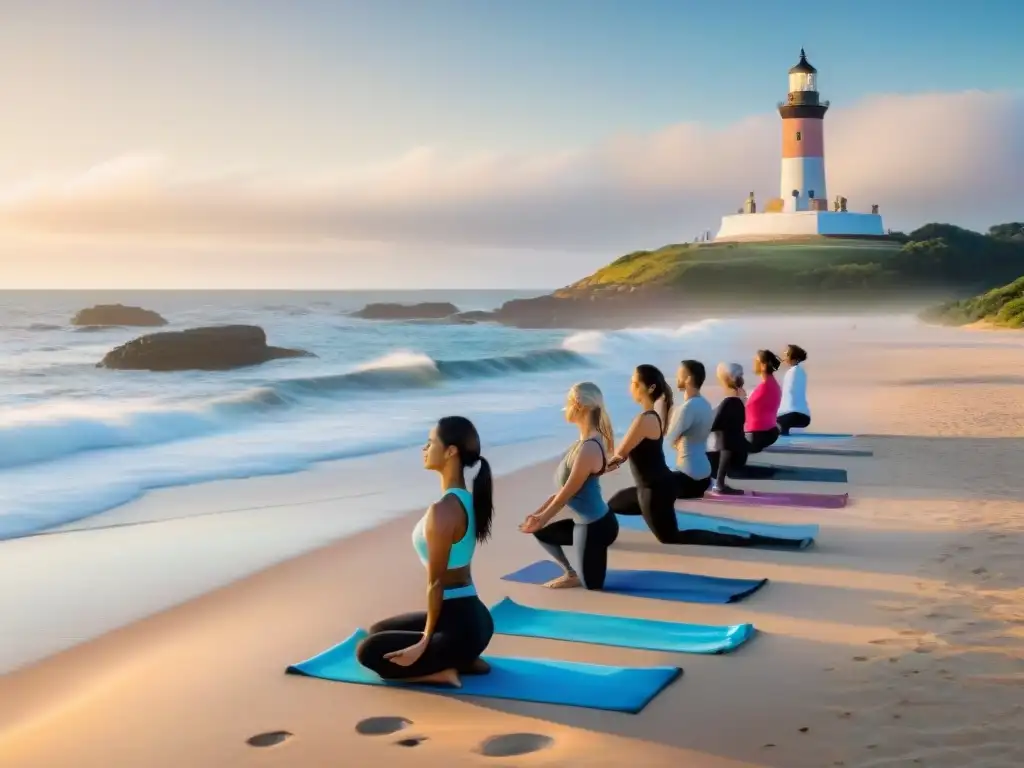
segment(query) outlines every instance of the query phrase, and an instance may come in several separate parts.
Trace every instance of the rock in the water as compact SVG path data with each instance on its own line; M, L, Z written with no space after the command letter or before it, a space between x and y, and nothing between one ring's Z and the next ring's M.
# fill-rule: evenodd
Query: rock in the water
M267 346L265 330L257 326L231 325L195 328L183 331L148 334L128 342L108 352L97 367L125 370L175 371L188 370L225 370L258 364L279 358L308 357L316 356L306 351Z
M353 313L352 316L364 319L377 320L414 320L443 319L459 313L458 307L448 302L426 302L409 305L394 303L372 303Z
M79 311L71 321L72 325L79 326L130 326L151 327L164 326L168 322L159 313L139 307L113 304L111 305L98 305Z
M473 310L460 313L450 318L451 322L458 324L472 324L480 322L490 322L494 321L494 312L478 310Z

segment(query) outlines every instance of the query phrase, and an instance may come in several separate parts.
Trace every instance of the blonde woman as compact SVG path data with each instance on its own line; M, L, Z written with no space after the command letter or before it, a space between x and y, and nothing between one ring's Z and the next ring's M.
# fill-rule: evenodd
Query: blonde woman
M555 477L558 492L552 496L519 527L522 532L534 535L543 548L563 567L566 573L546 585L552 588L569 588L582 586L590 590L603 589L607 568L608 549L617 538L619 527L615 514L611 512L603 498L598 478L607 468L607 455L614 451L614 438L611 424L600 388L589 381L575 384L569 391L565 411L565 420L576 425L579 431L579 440L572 445L559 463ZM571 517L554 522L549 521L565 507L569 508ZM571 546L574 550L574 564L566 554L565 548Z

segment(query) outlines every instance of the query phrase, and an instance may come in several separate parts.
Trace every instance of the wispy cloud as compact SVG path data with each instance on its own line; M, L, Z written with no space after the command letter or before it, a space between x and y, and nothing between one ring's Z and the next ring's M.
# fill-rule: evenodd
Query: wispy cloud
M751 189L763 200L778 194L779 118L768 113L718 130L694 123L679 124L650 135L620 135L592 147L529 155L496 153L456 156L423 146L378 167L318 171L289 177L185 168L158 154L128 154L66 176L19 180L0 191L0 228L24 234L90 238L140 237L166 241L191 238L225 240L237 247L268 242L374 241L460 247L617 250L689 239L695 232L716 226L719 215L736 209ZM983 225L1024 215L1024 98L1016 94L969 93L878 96L851 106L832 108L825 121L830 195L843 194L858 211L878 203L890 226L907 227L936 219Z

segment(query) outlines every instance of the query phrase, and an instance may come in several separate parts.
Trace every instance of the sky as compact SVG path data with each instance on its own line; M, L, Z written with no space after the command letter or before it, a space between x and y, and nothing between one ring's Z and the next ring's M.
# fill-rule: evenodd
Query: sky
M802 46L819 72L819 89L832 104L824 123L829 195L844 194L855 211L879 204L887 227L906 231L929 221L948 221L977 229L1024 217L1024 2L890 0L789 6L760 0L245 0L0 0L0 106L0 288L547 288L569 283L625 252L689 240L738 208L752 189L760 201L778 195L781 121L776 110Z

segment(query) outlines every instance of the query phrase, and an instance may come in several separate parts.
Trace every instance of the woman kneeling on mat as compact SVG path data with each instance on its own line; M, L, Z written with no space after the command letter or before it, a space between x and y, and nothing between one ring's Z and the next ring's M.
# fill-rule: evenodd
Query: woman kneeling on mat
M628 459L636 486L619 490L607 504L613 513L626 515L641 515L658 540L664 543L674 543L679 535L674 506L677 495L676 480L666 461L663 447L664 427L673 403L672 392L660 370L652 365L643 364L636 368L630 381L630 395L644 409L633 420L615 455L609 460L609 470L616 469Z
M754 359L754 371L761 379L750 395L746 403L746 417L744 426L749 453L758 453L776 442L779 436L777 421L779 409L782 399L782 390L774 375L781 365L779 358L770 350L762 349L757 352Z
M560 489L520 525L521 532L533 534L541 545L565 570L564 575L547 583L550 588L568 588L582 586L590 590L603 589L607 570L608 549L617 537L619 528L617 520L603 499L598 478L607 468L607 453L614 449L613 431L600 389L594 383L584 382L573 386L568 395L565 411L566 420L578 426L580 438L564 455L557 468L555 479ZM548 524L550 520L567 505L573 517ZM576 566L571 563L565 552L567 546L574 546Z
M443 417L433 429L423 450L423 466L440 474L443 496L431 505L412 532L413 545L427 570L427 610L391 618L373 625L356 650L359 662L385 679L460 686L459 674L483 674L489 669L480 657L493 636L494 626L489 611L477 595L470 568L476 545L489 539L493 510L491 469L481 454L479 434L473 424L462 416ZM479 464L480 468L472 483L472 495L466 488L464 469Z
M746 418L746 410L743 399L743 368L738 363L723 363L717 366L717 377L725 392L725 396L719 403L716 409L713 422L709 450L707 454L715 480L713 487L714 492L724 494L742 494L743 491L730 487L727 483L727 475L732 470L746 466L748 451L748 445L744 429Z
M806 350L796 345L789 344L783 354L783 362L789 366L783 378L781 403L777 423L781 435L789 435L791 430L808 428L811 422L809 405L807 399L807 376L801 365L807 358Z
M705 449L713 419L712 408L699 392L705 378L705 367L697 360L683 360L677 373L677 386L684 394L684 402L675 412L668 431L669 439L677 446L680 471L669 471L663 448L662 415L656 409L660 401L666 413L672 408L672 393L660 371L652 365L638 365L631 382L631 395L645 410L635 418L617 453L609 462L609 469L615 469L628 458L636 487L620 490L609 502L609 508L617 514L641 515L660 543L730 546L741 546L750 543L742 537L697 530L680 530L674 505L677 498L700 498L710 485L711 466Z

